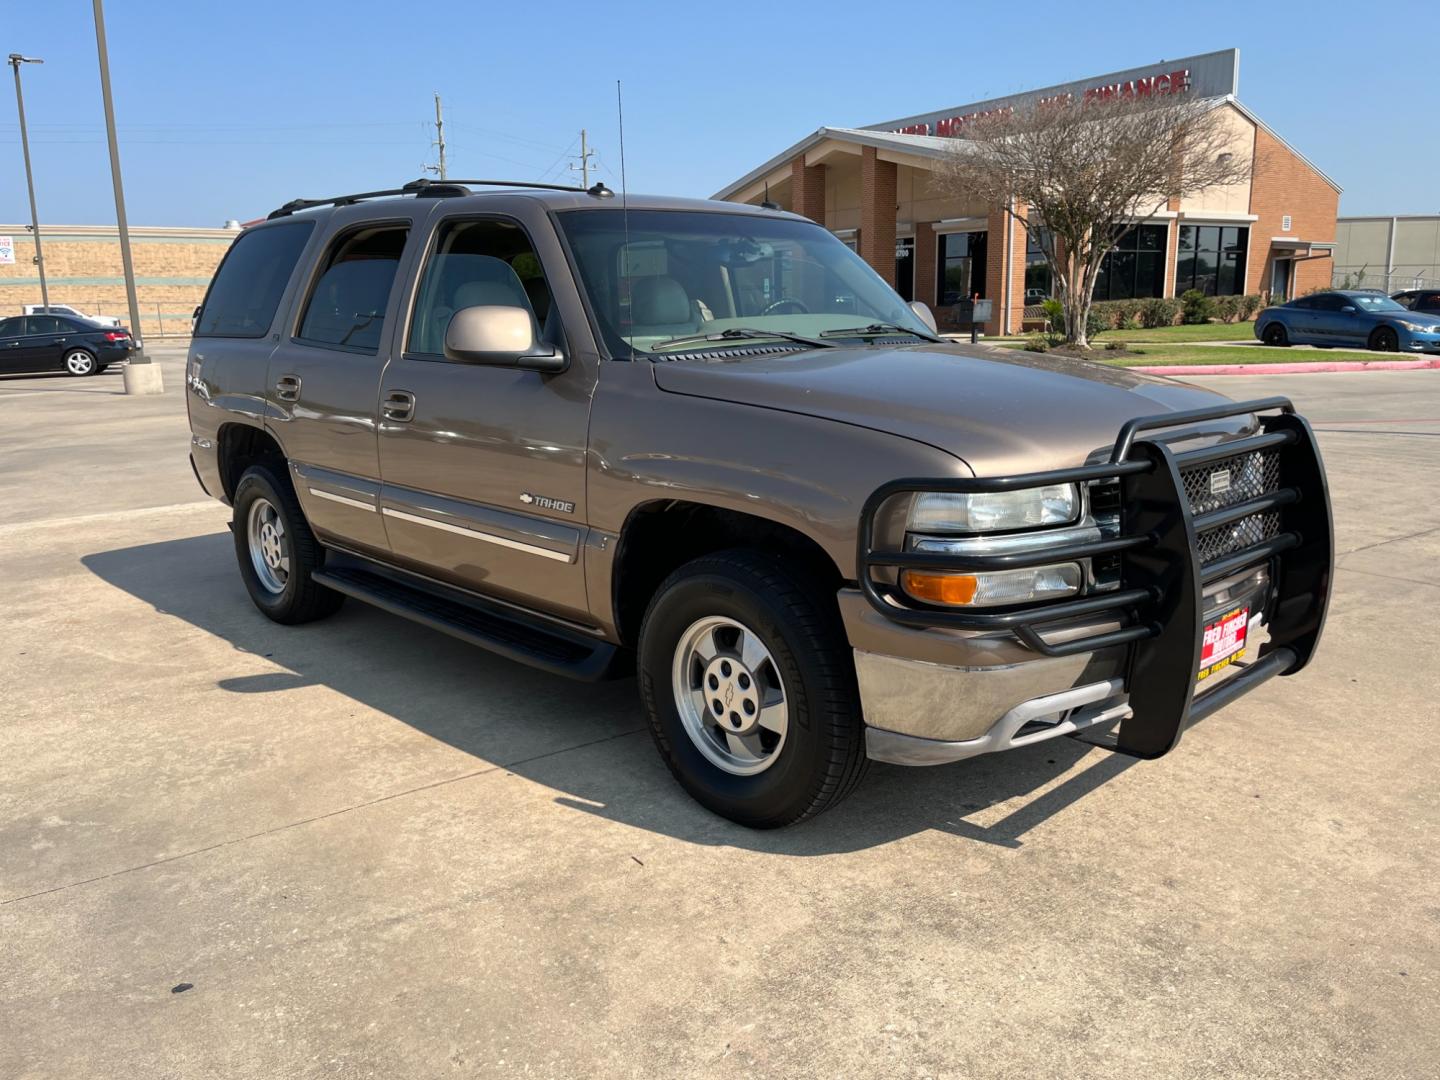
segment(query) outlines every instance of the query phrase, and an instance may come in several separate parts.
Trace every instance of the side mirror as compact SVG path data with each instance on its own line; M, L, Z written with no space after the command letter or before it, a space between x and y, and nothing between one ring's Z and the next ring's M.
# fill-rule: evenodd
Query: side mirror
M528 309L516 306L480 305L461 309L453 315L447 327L444 345L444 356L454 361L494 366L515 367L552 373L565 370L568 362L563 352L556 347L539 343L534 317Z
M925 324L932 333L938 333L938 325L932 312L928 305L920 301L912 301L909 305L910 310Z
M1340 309L1342 313L1355 313L1357 309L1351 305L1345 305Z

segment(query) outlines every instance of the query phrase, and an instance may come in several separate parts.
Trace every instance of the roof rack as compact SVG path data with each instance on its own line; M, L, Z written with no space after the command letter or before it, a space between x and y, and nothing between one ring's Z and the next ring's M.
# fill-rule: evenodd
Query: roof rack
M409 182L401 187L349 194L328 198L291 200L267 215L267 220L288 216L295 212L320 206L332 205L337 207L351 205L363 200L390 196L413 195L420 198L458 197L472 194L470 186L541 189L589 194L597 198L612 198L614 193L602 183L597 183L588 188L575 186L523 181L483 179L449 180L434 180L423 178Z

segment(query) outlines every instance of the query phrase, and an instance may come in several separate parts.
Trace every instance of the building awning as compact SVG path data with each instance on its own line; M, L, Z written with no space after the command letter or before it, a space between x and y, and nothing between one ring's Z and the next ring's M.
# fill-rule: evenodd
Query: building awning
M1303 257L1312 255L1322 257L1330 254L1338 245L1333 242L1310 241L1286 236L1284 237L1271 237L1271 248L1273 253L1277 255L1292 255Z

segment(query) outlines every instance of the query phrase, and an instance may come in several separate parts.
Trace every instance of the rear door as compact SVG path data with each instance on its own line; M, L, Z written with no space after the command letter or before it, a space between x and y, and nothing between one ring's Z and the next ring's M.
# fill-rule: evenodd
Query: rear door
M587 613L582 560L585 513L585 456L589 411L598 362L589 341L576 289L550 223L533 202L516 200L515 212L481 215L452 212L437 217L417 277L409 324L396 327L396 340L380 386L379 446L384 521L394 558L406 567L442 581L581 620ZM443 351L445 330L455 311L471 306L496 304L529 308L545 339L567 350L569 368L554 374L449 361Z
M31 315L24 318L23 335L17 359L25 366L21 370L39 371L59 369L62 365L69 329L58 317L51 315Z
M390 332L399 302L396 287L420 211L407 206L385 208L383 218L375 208L359 207L333 215L287 326L270 358L268 393L274 432L289 461L293 484L311 526L326 542L382 555L389 547L379 509L380 472L376 440L376 395ZM427 212L433 203L418 204Z

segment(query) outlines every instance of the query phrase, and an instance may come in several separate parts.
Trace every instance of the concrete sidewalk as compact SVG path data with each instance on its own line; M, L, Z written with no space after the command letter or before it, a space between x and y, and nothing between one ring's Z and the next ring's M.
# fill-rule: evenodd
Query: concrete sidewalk
M224 508L204 500L189 473L179 356L168 355L163 399L117 397L118 378L0 380L7 467L0 472L5 705L0 712L0 1077L581 1077L1432 1077L1440 1052L1440 851L1433 723L1440 686L1440 507L1431 496L1440 459L1440 379L1404 373L1216 380L1233 397L1291 393L1322 432L1342 553L1328 635L1317 664L1204 721L1167 759L1141 764L1067 740L937 769L875 768L850 802L801 828L754 834L705 813L675 786L643 731L633 683L582 686L550 678L358 604L326 623L281 629L255 612L238 580Z

